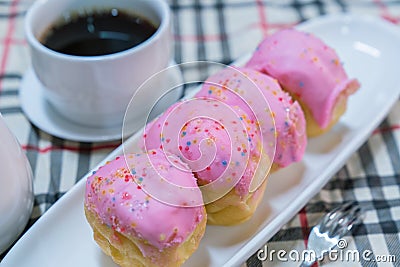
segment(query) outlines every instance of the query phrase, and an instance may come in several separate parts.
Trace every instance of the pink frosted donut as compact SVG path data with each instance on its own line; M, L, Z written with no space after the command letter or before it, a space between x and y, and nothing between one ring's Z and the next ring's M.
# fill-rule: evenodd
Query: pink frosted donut
M169 157L173 164L165 156L161 150L151 150L148 154L143 153L121 156L101 167L87 179L85 198L85 214L94 231L94 238L106 254L112 257L115 262L122 266L178 266L188 258L197 247L204 233L206 220L206 216L204 206L188 207L172 206L157 200L157 196L152 196L143 191L144 182L148 180L157 180L163 177L170 182L180 186L193 187L192 194L186 198L201 199L201 193L197 186L194 176L179 159L173 156ZM179 168L173 166L178 163Z
M264 138L268 138L268 132L274 131L276 135L276 150L273 162L276 168L286 167L292 163L301 160L304 153L307 142L305 131L305 122L304 115L298 103L293 101L290 95L283 91L276 80L266 75L254 70L248 68L238 67L233 68L229 67L220 71L208 78L200 90L195 97L202 97L218 99L232 106L238 106L247 113L253 115L249 117L253 121L258 120L261 125L266 124L265 120L270 120L269 116L273 117L275 125L275 129L267 127L263 131ZM260 99L260 94L255 93L257 90L261 92L261 97L264 96L269 105L270 111L260 114L255 114L252 110L258 102L264 103Z
M259 138L260 134L255 126L255 122L250 120L247 114L237 107L227 107L221 111L222 102L209 99L193 99L193 101L177 102L146 128L143 140L145 149L162 148L168 152L178 155L194 172L200 186L204 186L214 182L221 185L226 185L227 190L219 197L208 201L207 194L204 194L209 223L225 225L240 223L250 218L263 194L266 185L260 186L260 191L255 195L250 189L250 185L254 176L260 181L264 181L270 166L265 155L260 149ZM193 114L208 112L209 116L195 116L190 119ZM170 128L177 130L171 136L165 133ZM195 161L208 156L211 161L199 162ZM226 210L232 211L231 215L224 214ZM178 140L178 144L170 145L174 140ZM178 120L182 124L175 124ZM257 164L260 160L264 164ZM242 210L233 211L237 208Z
M208 147L215 144L217 152L211 163L201 170L197 170L192 166L196 173L198 184L203 185L211 182L218 178L227 169L227 165L231 154L231 144L234 149L242 150L243 160L246 155L251 152L241 148L246 145L231 139L228 132L224 128L223 121L225 116L221 114L220 119L216 119L201 117L190 119L184 123L179 131L178 136L167 137L162 134L162 127L169 128L172 120L176 120L176 116L182 116L187 112L181 110L181 106L190 106L192 102L180 102L173 105L156 120L147 127L145 132L144 139L146 149L165 148L172 138L179 138L179 147L171 146L167 151L173 154L178 154L182 153L185 162L190 165L194 163L190 162L200 157L201 153L199 146L201 140L205 140L204 145ZM241 122L247 123L246 115L239 109L237 109L236 126L234 132L241 134L247 141L250 137L250 133L255 138L255 134L251 133L242 132ZM249 142L251 150L257 153L253 142ZM209 103L210 109L213 104L210 100L205 99L203 100ZM171 111L178 110L176 114L171 115ZM246 162L237 162L234 164L246 164ZM253 126L249 129L253 130Z
M299 101L303 108L306 115L307 123L307 131L309 135L317 135L327 130L334 124L345 111L348 96L355 92L361 86L356 79L349 79L344 69L336 52L322 41L313 35L292 28L279 31L268 37L261 42L246 65L246 67L251 68L267 74L277 79L284 89L288 91L293 97Z

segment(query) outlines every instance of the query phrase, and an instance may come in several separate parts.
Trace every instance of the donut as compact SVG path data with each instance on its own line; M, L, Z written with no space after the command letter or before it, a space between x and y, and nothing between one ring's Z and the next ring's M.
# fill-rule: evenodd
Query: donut
M307 136L316 136L324 133L337 123L346 110L348 97L357 91L360 86L359 82L355 79L349 79L335 50L330 47L321 40L312 34L297 30L293 28L289 28L277 32L265 38L258 46L245 66L267 74L277 79L283 88L292 95L292 97L298 101L302 107L307 121Z
M94 233L94 238L105 254L111 256L115 263L123 267L132 266L179 266L196 250L205 231L207 216L203 205L197 205L202 202L202 196L192 172L176 156L164 154L161 150L150 150L146 153L130 154L118 157L104 165L87 178L84 205L85 215ZM191 188L183 194L173 194L175 203L166 203L166 199L162 193L149 194L144 188L162 183L167 184L172 183L178 191L184 188ZM191 205L190 201L195 201L195 205Z
M157 148L162 149L169 153L178 155L192 169L202 191L207 213L208 223L216 225L232 225L242 223L250 218L256 209L265 191L266 179L271 163L268 156L261 148L259 140L260 133L255 126L255 122L250 120L247 114L237 107L230 107L217 100L199 98L181 102L174 104L158 118L147 126L142 141L142 146L145 150Z
M266 127L262 127L262 133L264 138L268 138L271 131L276 135L276 151L273 159L272 172L285 167L292 163L300 161L304 154L307 142L306 130L304 114L300 106L288 93L284 92L277 81L269 76L249 68L239 67L228 67L209 77L195 97L201 97L218 99L234 107L239 107L246 112L251 115L251 120L256 120L262 125L270 125L269 120L273 119L274 125ZM257 113L257 105L262 105L267 102L269 109L265 111L265 106ZM266 100L260 100L263 96Z

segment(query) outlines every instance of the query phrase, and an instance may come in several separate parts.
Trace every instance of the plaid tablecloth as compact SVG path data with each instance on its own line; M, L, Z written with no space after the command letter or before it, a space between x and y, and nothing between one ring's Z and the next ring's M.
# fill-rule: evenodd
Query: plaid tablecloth
M355 229L347 239L358 251L371 250L372 256L391 255L396 256L396 262L389 263L361 260L361 262L340 262L330 263L324 260L320 265L331 264L337 266L400 266L400 102L397 102L389 115L357 152L352 155L346 164L313 199L268 242L268 248L278 250L304 249L310 229L328 209L345 201L352 200L359 202L365 211L363 222ZM199 60L208 60L228 64L239 57L253 50L264 36L282 28L328 13L350 12L360 14L368 14L386 19L395 24L400 24L400 0L394 0L223 0L170 0L169 3L174 15L175 59L177 63ZM121 140L103 143L82 143L59 139L44 132L31 124L21 109L18 95L21 79L30 66L30 57L23 30L24 14L33 1L0 0L0 111L9 126L21 144L26 153L34 173L34 187L35 197L34 208L27 229L55 203L69 189L110 152L120 144ZM254 255L248 259L243 259L243 266L294 266L299 263L275 261L262 261L257 258L257 250ZM188 75L191 70L183 68L184 75Z

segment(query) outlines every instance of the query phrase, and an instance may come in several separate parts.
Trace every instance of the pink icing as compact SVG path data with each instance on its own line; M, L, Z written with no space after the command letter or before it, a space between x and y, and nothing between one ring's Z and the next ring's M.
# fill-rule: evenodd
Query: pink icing
M201 107L191 102L179 102L173 105L146 128L144 138L145 145L142 146L147 149L158 148L162 148L173 154L181 155L181 159L193 169L200 185L204 185L219 179L224 173L228 176L236 180L235 190L239 195L244 196L249 193L249 186L254 174L260 154L256 144L259 142L259 133L256 128L254 122L249 119L248 115L238 107L231 107L235 117L233 121L228 122L228 114L229 110L220 111L217 101L206 99L195 99L202 102ZM202 141L205 147L214 144L216 153L211 163L203 166L204 167L197 170L193 161L203 157L199 146ZM205 110L211 110L213 117L199 117L191 119L186 119L187 114L192 112L188 112L186 106L189 106L189 110L194 110L198 108ZM187 122L179 129L177 136L166 136L162 133L163 127L167 128L174 127L172 124L175 120ZM179 138L179 146L167 146L173 138ZM226 131L229 126L232 130L232 136ZM206 150L203 154L203 156L211 153ZM232 153L238 154L238 157L232 157ZM241 141L237 136L242 137ZM171 114L174 109L174 114Z
M335 51L313 35L293 29L286 29L277 32L263 40L257 48L252 57L246 65L246 67L252 68L267 74L279 80L281 85L310 109L311 113L315 120L321 128L327 127L331 121L333 109L340 94L347 96L355 92L360 86L357 80L353 79L349 79Z
M173 183L182 186L197 187L191 191L193 195L187 197L201 198L201 193L197 186L196 180L188 169L182 170L171 165L161 150L152 150L147 154L143 153L121 156L101 167L87 179L85 198L85 204L87 209L97 214L104 223L116 231L125 235L147 240L149 245L142 245L138 247L146 257L156 257L157 251L185 241L205 215L203 207L180 207L164 204L144 192L141 186L144 180L157 180L161 176ZM181 167L186 166L175 157L174 161L179 161ZM150 161L156 169L151 168Z
M275 123L275 129L267 127L263 129L263 139L268 138L271 131L276 132L276 150L274 158L274 163L281 167L285 167L292 163L301 160L304 153L307 142L305 131L305 122L304 115L298 103L292 101L290 95L283 91L275 79L252 69L240 67L226 68L209 77L196 97L203 97L219 99L232 106L238 106L248 114L254 114L250 116L252 120L259 120L261 125L269 124L270 118L266 116L272 116ZM254 90L260 90L268 103L271 111L264 114L256 114L252 112L256 104L260 102L259 96L253 93Z

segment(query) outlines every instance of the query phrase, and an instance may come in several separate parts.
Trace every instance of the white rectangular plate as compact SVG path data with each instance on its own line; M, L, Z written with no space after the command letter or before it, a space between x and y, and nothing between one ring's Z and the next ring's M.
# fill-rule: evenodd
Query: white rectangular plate
M262 202L251 220L239 226L228 227L208 226L199 248L185 264L185 266L238 266L266 242L310 200L344 164L349 157L358 149L387 114L399 97L400 87L400 76L398 72L400 61L400 32L395 26L376 18L350 15L332 15L311 20L298 26L300 29L314 33L335 49L344 63L349 76L358 78L362 85L361 89L350 99L347 112L331 131L317 138L311 138L303 161L280 171L271 176ZM84 191L86 176L75 186L35 223L30 229L13 247L3 261L4 266L63 266L108 267L115 266L111 260L101 252L92 237L92 231L85 219L83 209ZM123 152L121 147L110 154L106 160L112 159ZM128 139L128 146L135 143L140 134Z

